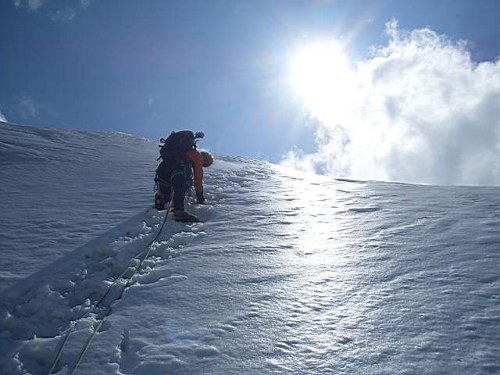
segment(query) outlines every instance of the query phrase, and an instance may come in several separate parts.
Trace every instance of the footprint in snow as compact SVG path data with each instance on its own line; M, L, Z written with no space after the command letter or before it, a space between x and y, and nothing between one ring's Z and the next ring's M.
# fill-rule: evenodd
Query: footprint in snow
M137 276L137 285L148 285L162 281L162 284L167 284L169 285L178 282L186 280L187 276L181 274L173 273L171 271L164 269L160 269L156 270L153 270L145 274Z

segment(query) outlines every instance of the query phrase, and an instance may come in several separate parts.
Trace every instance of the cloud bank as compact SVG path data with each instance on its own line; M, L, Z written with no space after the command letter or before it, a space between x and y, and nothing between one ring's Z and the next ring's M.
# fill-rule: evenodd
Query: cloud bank
M476 63L472 61L465 42L454 42L427 28L406 32L399 29L396 21L390 21L385 29L389 39L387 46L374 48L372 58L349 68L349 87L345 87L346 94L342 103L337 100L323 101L318 108L309 108L316 131L317 152L310 154L290 151L282 163L297 168L346 178L438 184L500 185L500 61Z

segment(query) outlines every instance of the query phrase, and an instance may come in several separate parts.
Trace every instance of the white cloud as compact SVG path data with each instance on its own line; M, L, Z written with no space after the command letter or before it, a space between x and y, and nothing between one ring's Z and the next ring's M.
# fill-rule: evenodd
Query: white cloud
M73 8L69 7L66 7L66 8L54 11L49 13L49 18L53 21L69 21L75 18L76 14L76 12Z
M8 122L8 121L1 111L0 112L0 121L4 122Z
M35 11L43 6L47 1L48 0L28 0L28 4L30 9L35 10Z
M350 94L339 109L334 101L324 101L324 108L315 108L311 113L317 117L317 151L310 155L291 153L286 157L284 163L306 169L313 168L318 171L340 177L439 184L491 184L500 185L500 61L476 64L472 61L465 42L455 43L427 28L406 32L399 30L396 21L387 24L388 46L373 49L373 58L359 63L351 71Z
M32 11L36 11L42 7L49 0L14 0L14 4L17 8L23 5L24 4L28 9Z
M30 119L35 118L41 114L42 112L46 112L44 105L43 105L33 98L29 96L24 95L15 99L15 101L12 106L12 110L14 111L16 115L20 116L22 119L26 120Z
M35 117L39 115L40 113L40 105L31 98L27 97L23 97L20 101L19 103L19 107L24 117Z
M75 18L79 10L87 8L90 4L92 0L67 0L63 1L45 0L13 0L16 7L17 8L27 9L31 11L40 11L53 21L69 21Z

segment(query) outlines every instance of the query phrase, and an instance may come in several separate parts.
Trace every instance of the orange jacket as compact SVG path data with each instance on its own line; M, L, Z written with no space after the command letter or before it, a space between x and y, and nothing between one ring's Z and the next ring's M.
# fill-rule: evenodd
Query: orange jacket
M186 157L188 160L193 162L194 180L195 193L199 194L203 194L203 158L201 154L196 150L190 150L186 152Z

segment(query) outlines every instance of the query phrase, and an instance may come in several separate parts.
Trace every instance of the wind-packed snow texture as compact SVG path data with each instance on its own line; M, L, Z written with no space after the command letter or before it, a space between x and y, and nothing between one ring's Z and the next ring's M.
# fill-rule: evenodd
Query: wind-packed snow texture
M138 374L500 374L500 187L423 186L374 182L336 180L294 172L260 161L220 156L205 174L206 206L187 206L205 222L188 225L167 220L156 242L147 246L158 234L166 213L152 209L153 177L158 150L156 143L123 134L93 133L17 126L1 123L0 128L0 374L48 374L53 363L55 374ZM77 359L95 330L81 362ZM61 346L59 360L53 362Z

